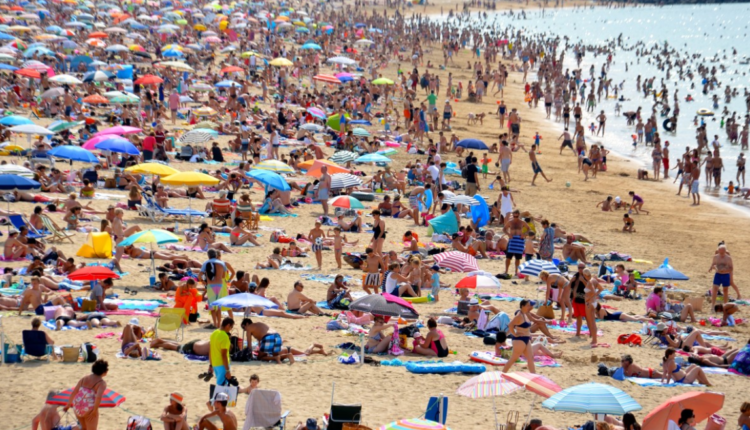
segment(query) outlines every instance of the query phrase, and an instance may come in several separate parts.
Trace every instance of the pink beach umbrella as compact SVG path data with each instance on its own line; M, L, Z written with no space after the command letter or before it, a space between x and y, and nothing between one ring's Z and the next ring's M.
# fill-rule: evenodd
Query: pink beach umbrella
M401 145L397 142L391 141L386 141L385 144L388 147L395 148L399 148L400 146Z
M96 150L95 145L100 142L110 139L120 139L127 140L116 134L104 134L102 135L97 135L86 142L82 147L88 150Z
M324 111L322 109L315 107L311 107L307 109L307 112L314 117L324 120L326 119L326 115Z
M114 126L98 132L93 136L110 135L116 135L135 134L139 133L143 130L136 127L124 126Z

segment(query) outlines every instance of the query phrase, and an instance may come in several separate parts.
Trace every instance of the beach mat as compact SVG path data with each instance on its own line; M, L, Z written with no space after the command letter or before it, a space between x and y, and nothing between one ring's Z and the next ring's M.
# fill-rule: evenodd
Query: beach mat
M688 384L672 382L668 384L662 383L660 379L654 379L635 377L629 377L624 379L639 386L646 387L703 387L705 386L697 383L692 384Z
M158 299L153 300L137 299L105 299L105 304L116 304L119 310L149 311L153 311L160 307L163 307L167 305L166 301Z
M56 329L55 320L49 320L43 322L42 325L46 328L52 331L56 331ZM63 327L61 331L76 330L88 330L88 326L86 325L80 327L76 327L68 326L67 325Z

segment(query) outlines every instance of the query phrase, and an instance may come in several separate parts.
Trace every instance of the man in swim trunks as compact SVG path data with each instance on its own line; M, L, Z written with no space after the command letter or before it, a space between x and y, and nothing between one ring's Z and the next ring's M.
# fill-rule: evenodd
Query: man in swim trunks
M275 361L280 364L282 359L281 351L283 342L280 334L269 328L266 324L258 322L254 323L250 318L244 318L241 324L242 329L245 330L249 345L254 337L258 341L259 346L258 359L266 361ZM290 364L294 364L294 359L292 354L284 354L290 360Z
M523 232L529 230L528 224L521 219L520 212L517 208L513 213L512 219L506 222L504 229L504 233L510 238L508 243L506 252L505 269L504 275L506 279L510 279L510 275L508 273L511 262L515 257L515 275L518 275L518 268L523 257L525 246L525 241L522 236Z
M363 284L363 289L369 294L373 293L369 290L372 288L375 294L378 293L381 282L381 274L386 267L387 267L381 255L375 253L372 248L365 248L366 258L361 269L365 272L365 278Z
M303 315L309 312L319 316L324 315L323 311L318 308L315 301L302 294L304 286L299 280L294 283L293 289L289 294L287 298L287 306L289 311Z
M622 356L621 361L621 366L624 372L624 376L629 377L638 377L652 379L661 379L662 375L660 371L650 368L644 369L639 366L634 364L632 356L628 354Z
M507 140L503 140L501 145L499 148L499 163L496 163L496 167L500 167L503 176L503 180L509 184L510 180L509 168L512 162L512 152L510 148Z
M175 351L185 355L209 356L210 350L210 341L194 340L181 345L179 342L155 338L150 343L150 348L161 348L166 350Z
M711 267L709 268L709 272L715 269L716 271L713 282L711 296L711 306L713 309L716 305L716 300L719 287L721 286L723 290L723 299L724 303L729 303L729 287L731 283L731 279L733 270L733 264L732 257L727 252L726 245L720 245L717 252L714 256Z
M562 249L563 257L567 263L572 264L576 264L580 262L587 264L586 255L586 249L583 245L575 243L575 236L571 235L566 235L566 243Z

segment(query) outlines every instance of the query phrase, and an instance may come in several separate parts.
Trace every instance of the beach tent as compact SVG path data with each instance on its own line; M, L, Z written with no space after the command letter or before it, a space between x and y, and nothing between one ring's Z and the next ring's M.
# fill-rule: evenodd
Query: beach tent
M454 233L458 232L459 226L454 212L451 210L444 214L429 220L429 224L428 235L436 234L444 234L451 235Z
M112 258L112 241L109 233L90 232L86 241L78 251L76 255L85 258Z
M476 199L479 203L478 205L474 205L470 207L472 219L476 227L482 227L488 224L490 217L490 211L485 199L478 195L475 195Z

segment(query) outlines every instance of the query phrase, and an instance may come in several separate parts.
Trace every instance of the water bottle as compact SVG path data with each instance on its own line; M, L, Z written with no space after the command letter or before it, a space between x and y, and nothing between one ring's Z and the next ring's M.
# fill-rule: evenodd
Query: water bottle
M642 324L642 328L641 333L643 334L647 334L648 332L647 324L645 322Z
M179 233L179 225L178 221L175 221L174 233L177 234Z
M19 284L19 289L21 290L25 290L25 283L23 277L20 277Z

